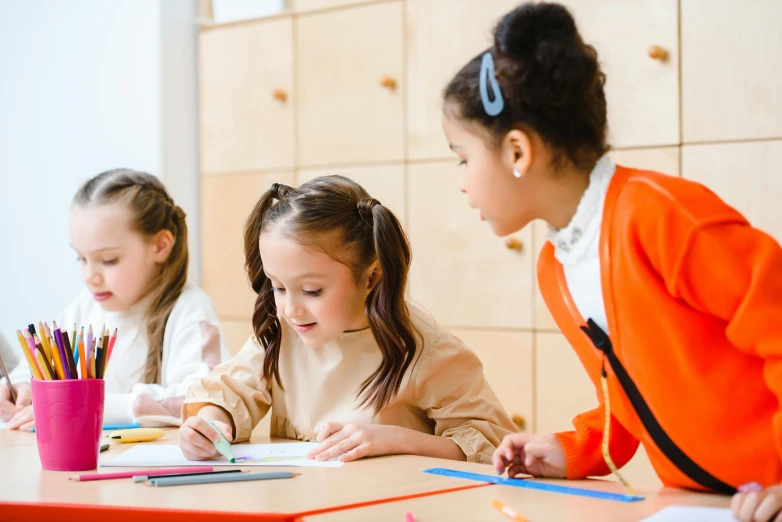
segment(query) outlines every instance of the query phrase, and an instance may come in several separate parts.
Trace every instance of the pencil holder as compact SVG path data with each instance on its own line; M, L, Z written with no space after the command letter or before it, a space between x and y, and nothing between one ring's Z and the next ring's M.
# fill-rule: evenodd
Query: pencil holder
M46 470L61 471L78 471L97 469L99 446L102 429L105 383L102 379L41 380L32 379L31 384L37 442L42 468Z

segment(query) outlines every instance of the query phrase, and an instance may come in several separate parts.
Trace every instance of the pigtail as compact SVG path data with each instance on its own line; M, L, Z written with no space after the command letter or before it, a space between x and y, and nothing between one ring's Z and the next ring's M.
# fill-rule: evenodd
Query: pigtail
M279 356L281 344L281 326L278 318L276 305L270 281L264 272L258 242L267 217L276 200L283 200L292 189L288 186L275 183L267 192L263 194L245 223L244 234L245 267L251 287L257 296L252 318L253 331L254 337L265 350L263 366L263 376L269 381L273 375L281 389L282 385L279 371Z
M367 297L365 309L371 330L383 356L381 364L360 386L359 395L363 395L361 406L371 404L377 413L387 405L399 390L403 377L414 359L420 335L413 325L405 299L405 291L412 255L408 239L401 225L393 213L374 199L363 199L358 204L359 214L371 223L374 248L382 274L380 279Z

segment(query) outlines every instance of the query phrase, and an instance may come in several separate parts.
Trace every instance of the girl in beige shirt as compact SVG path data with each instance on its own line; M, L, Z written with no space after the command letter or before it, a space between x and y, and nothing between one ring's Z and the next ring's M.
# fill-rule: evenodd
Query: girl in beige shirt
M259 200L245 227L246 269L257 297L253 319L254 335L233 359L216 367L211 375L190 388L184 404L180 443L184 456L195 461L216 456L213 442L220 437L203 419L212 419L228 439L236 442L248 440L255 425L271 410L271 436L322 442L308 457L323 460L338 457L342 461L387 454L410 454L489 463L495 447L515 428L484 377L479 359L461 341L444 331L424 312L406 303L404 296L411 254L407 238L394 214L351 180L336 175L314 179L295 189L275 183Z

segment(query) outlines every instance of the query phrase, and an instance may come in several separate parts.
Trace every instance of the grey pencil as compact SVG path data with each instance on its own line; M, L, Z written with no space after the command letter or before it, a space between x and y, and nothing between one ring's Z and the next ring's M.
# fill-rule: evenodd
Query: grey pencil
M175 477L159 479L151 479L150 484L156 487L160 487L182 485L234 482L293 478L299 474L289 472L267 472L261 473L234 474L215 476L201 476Z

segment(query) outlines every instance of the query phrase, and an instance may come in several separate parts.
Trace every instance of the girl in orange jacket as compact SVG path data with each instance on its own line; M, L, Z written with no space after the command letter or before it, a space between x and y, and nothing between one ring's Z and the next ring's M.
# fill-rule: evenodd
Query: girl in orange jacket
M734 494L742 485L761 490L734 496L733 511L740 520L782 520L782 293L782 250L774 239L757 229L705 187L681 178L614 165L607 156L605 81L594 48L583 42L567 9L555 4L529 3L507 14L494 29L494 45L462 68L445 89L443 127L451 147L466 167L462 190L499 237L516 232L538 217L550 224L550 236L538 260L538 279L545 302L598 390L599 407L574 418L574 431L541 435L508 435L493 457L498 472L576 479L615 472L631 458L641 443L664 485Z

